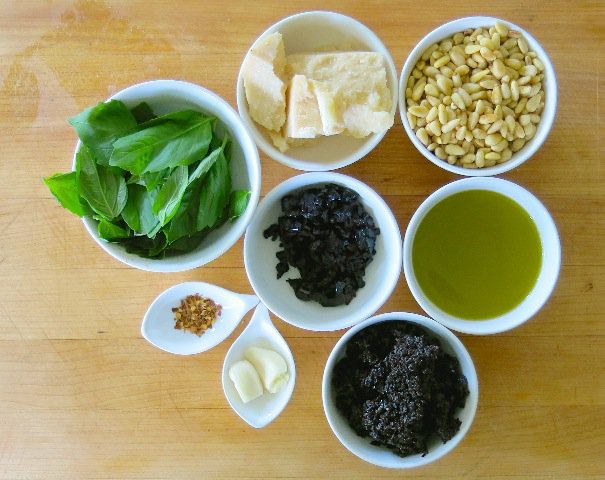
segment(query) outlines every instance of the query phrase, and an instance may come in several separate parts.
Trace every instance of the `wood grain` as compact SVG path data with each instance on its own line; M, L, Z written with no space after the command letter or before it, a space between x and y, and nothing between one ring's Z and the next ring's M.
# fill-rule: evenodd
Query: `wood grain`
M410 2L325 0L321 1L148 1L61 0L50 2L0 0L0 226L0 479L226 479L393 478L604 479L605 395L605 182L602 105L605 26L605 3L592 1L512 1L478 9L477 3L464 0L447 6L437 1ZM129 268L108 257L89 237L79 221L58 206L40 179L44 176L69 169L76 138L66 119L131 84L158 78L186 79L215 91L235 107L235 81L244 54L256 37L274 22L290 14L311 9L336 10L362 20L383 39L399 70L415 43L430 30L449 19L482 13L520 24L539 39L555 64L559 89L557 119L547 142L527 164L502 176L529 188L547 205L559 228L563 249L561 277L551 300L530 322L512 331L487 337L459 335L475 361L480 381L480 399L476 420L463 443L438 463L405 473L376 468L351 455L330 431L321 406L321 380L325 361L342 332L315 333L296 329L275 318L275 323L292 348L297 364L297 384L290 404L276 421L261 431L250 428L233 413L223 395L219 379L226 350L248 322L249 314L225 343L201 355L179 358L155 349L140 337L140 321L150 302L165 288L187 280L201 280L252 294L243 266L242 240L209 266L178 274L153 274ZM396 124L368 157L341 171L366 182L386 199L404 232L412 213L428 194L456 177L434 166L415 151L397 118ZM262 155L262 196L278 183L298 173ZM381 311L420 311L401 275L400 283Z

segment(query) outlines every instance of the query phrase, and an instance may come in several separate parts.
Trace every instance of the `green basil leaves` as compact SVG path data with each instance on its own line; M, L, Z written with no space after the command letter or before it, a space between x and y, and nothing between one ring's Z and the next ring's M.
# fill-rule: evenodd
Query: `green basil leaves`
M90 216L98 221L98 234L104 240L121 243L130 251L142 256L153 258L190 251L196 248L210 230L241 215L247 206L249 191L232 190L230 167L230 141L227 135L220 138L214 132L215 118L194 110L184 110L157 117L146 103L142 103L130 110L122 101L112 100L87 109L70 120L82 143L76 157L76 169L72 172L52 175L43 179L49 189L62 206L78 216Z

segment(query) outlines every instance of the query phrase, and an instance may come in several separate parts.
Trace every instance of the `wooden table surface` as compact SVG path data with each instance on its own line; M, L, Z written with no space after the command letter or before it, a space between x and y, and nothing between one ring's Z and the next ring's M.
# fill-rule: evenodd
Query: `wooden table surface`
M0 6L0 232L0 478L6 479L367 478L497 478L578 479L605 478L605 182L602 103L605 27L602 1L510 1L488 8L471 1L450 2L447 11L441 2L307 1L188 1L2 0ZM225 343L203 354L181 358L153 348L140 335L140 321L150 302L165 288L184 281L200 280L252 294L243 266L241 240L223 256L205 267L174 274L149 273L130 268L109 257L90 239L79 219L60 208L42 182L42 176L69 169L76 137L66 119L127 86L145 80L165 78L188 80L213 90L235 107L235 79L245 52L258 35L277 20L297 12L319 8L338 11L360 19L378 34L391 52L399 71L415 42L436 26L456 17L477 14L497 16L523 26L539 39L554 62L560 88L557 119L547 142L529 162L502 177L524 185L548 206L560 230L563 252L561 276L551 300L532 320L511 332L490 336L459 335L475 361L480 383L480 398L476 419L467 437L452 453L431 465L403 473L374 467L353 456L336 440L325 419L321 402L321 378L328 353L343 332L315 333L298 329L272 317L289 344L297 361L297 383L291 402L274 423L258 431L246 425L230 408L221 389L220 374L225 352L250 319L249 314ZM430 164L414 149L398 120L372 154L341 172L365 181L387 200L403 232L415 209L429 193L457 177ZM402 273L398 286L381 311L423 312L412 297ZM298 173L262 155L262 196L281 181Z

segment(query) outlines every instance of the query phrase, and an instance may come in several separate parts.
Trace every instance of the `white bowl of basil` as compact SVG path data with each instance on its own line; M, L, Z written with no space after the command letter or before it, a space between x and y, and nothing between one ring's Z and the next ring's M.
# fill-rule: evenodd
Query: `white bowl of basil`
M86 228L95 241L109 254L127 265L147 271L164 272L186 271L203 265L222 255L241 237L257 205L260 191L260 160L255 144L233 108L217 95L202 87L182 81L158 80L134 85L119 92L106 101L85 110L69 120L79 137L74 156L72 171L46 177L44 181L62 206L82 218Z

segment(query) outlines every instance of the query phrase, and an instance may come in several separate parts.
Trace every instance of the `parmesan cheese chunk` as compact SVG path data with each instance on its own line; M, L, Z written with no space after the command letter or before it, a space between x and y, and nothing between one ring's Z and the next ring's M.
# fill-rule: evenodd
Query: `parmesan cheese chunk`
M393 125L392 103L386 75L383 55L375 52L329 52L327 53L295 54L286 57L286 75L293 79L299 75L305 76L313 87L322 124L321 135L330 135L341 132L359 138L386 130Z
M246 97L252 119L269 130L279 132L286 120L286 98L285 93L286 85L283 80L286 60L282 36L278 31L268 36L252 49L245 58L242 68L242 73Z

